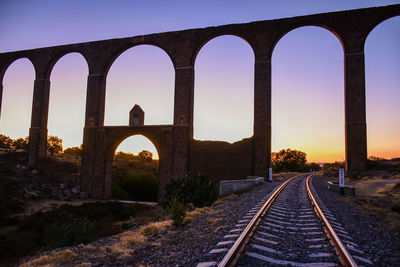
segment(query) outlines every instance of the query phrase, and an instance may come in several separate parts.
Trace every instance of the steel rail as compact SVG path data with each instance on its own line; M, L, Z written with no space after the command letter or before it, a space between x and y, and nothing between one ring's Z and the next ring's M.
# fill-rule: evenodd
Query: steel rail
M286 186L288 184L295 179L301 176L305 176L302 174L291 178L285 182L277 189L275 191L266 202L260 209L253 217L252 219L235 242L224 257L221 262L219 262L217 266L220 267L230 266L234 266L238 260L241 252L244 248L255 229L255 228L259 223L261 221L261 217L269 207L271 204L279 194Z
M339 255L339 258L344 261L342 262L347 266L351 266L353 267L358 266L348 251L345 246L341 241L329 222L326 218L319 206L314 196L311 191L309 184L310 182L310 178L314 175L311 175L307 177L306 184L308 194L315 208L317 214L321 219L325 225L325 228L337 251Z

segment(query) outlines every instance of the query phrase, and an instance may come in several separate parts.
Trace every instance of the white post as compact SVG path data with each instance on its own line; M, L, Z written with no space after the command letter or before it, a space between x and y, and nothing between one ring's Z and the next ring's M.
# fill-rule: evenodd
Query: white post
M269 168L269 182L272 182L272 168Z
M344 193L344 182L345 184L344 177L344 170L345 169L341 168L339 170L339 186L340 194L343 195Z

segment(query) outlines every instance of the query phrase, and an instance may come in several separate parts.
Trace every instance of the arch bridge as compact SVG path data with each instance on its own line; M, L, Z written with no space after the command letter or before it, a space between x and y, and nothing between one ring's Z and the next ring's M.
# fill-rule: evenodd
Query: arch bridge
M5 53L0 53L0 81L2 81L6 70L11 63L21 58L27 58L33 63L35 70L34 92L29 140L28 162L30 166L35 166L39 157L46 156L47 125L49 104L50 74L55 63L65 54L76 52L84 56L89 67L83 147L81 182L82 190L88 192L89 196L99 198L109 198L111 190L111 169L112 155L120 142L126 137L137 134L141 134L147 137L155 144L160 156L160 185L159 196L162 197L162 188L171 178L206 170L214 178L231 178L249 175L266 176L271 156L271 57L275 46L282 37L290 31L303 26L317 26L325 28L335 34L340 41L344 50L345 104L345 127L346 169L351 172L365 169L367 154L365 96L365 77L364 44L369 33L383 21L400 14L400 4L388 6L345 11L221 26L153 34L133 37L74 44ZM201 142L193 139L194 65L197 53L207 41L222 35L235 35L247 41L253 50L255 57L254 68L254 130L251 138L232 144L220 142ZM106 76L111 65L119 55L128 49L143 44L154 45L164 50L169 56L175 69L174 125L158 126L104 126ZM0 110L3 86L0 82Z

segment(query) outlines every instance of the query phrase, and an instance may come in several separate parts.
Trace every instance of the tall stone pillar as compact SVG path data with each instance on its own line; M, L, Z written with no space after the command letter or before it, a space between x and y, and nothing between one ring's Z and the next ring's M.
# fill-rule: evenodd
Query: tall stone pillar
M174 111L174 125L190 125L193 129L193 117L194 95L194 66L186 66L184 67L179 67L175 68L175 88Z
M36 166L38 157L46 156L47 134L48 111L49 107L49 99L50 81L47 77L43 79L36 79L34 82L34 87L32 108L31 123L29 134L28 164L31 168L32 167Z
M88 76L87 89L86 110L85 119L85 127L89 127L102 126L104 125L105 101L105 96L106 78L104 74L91 74Z
M176 126L173 132L173 160L172 175L175 177L182 177L188 173L189 165L190 141L193 137L193 117L194 95L194 66L188 64L188 66L175 67L175 89L174 112L174 125Z
M364 170L366 166L367 153L366 120L365 93L365 67L364 54L360 48L360 52L345 53L345 127L346 149L346 170L351 172Z
M270 165L271 157L271 56L261 59L256 58L255 65L255 76L254 80L255 84L254 91L254 132L253 155L253 175L265 177L267 176L267 171Z
M101 74L88 75L86 108L84 133L83 142L82 168L81 179L81 190L88 193L89 197L100 198L110 198L111 188L106 185L106 179L107 173L111 171L107 159L106 150L104 142L104 130L102 126L104 125L105 93L105 86L106 80L105 75Z

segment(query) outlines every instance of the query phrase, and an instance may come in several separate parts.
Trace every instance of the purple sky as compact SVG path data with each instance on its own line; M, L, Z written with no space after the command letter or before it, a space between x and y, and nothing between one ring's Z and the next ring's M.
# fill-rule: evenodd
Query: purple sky
M140 1L24 1L6 0L0 2L0 52L4 52L105 39L234 23L238 23L400 3L399 1L363 0L337 1L298 0L286 1ZM272 119L273 135L272 143L274 151L288 147L302 150L308 154L309 161L331 161L344 159L344 117L343 52L340 43L334 35L328 31L317 27L303 27L290 32L281 39L273 53L272 91L273 95ZM238 37L222 36L212 40L201 49L195 62L195 139L222 140L233 142L252 135L253 112L253 70L254 56L248 44ZM124 52L113 65L107 78L107 91L105 125L123 125L128 123L128 113L135 103L141 105L146 114L145 124L172 124L173 110L174 70L168 56L160 49L150 46L140 46ZM369 36L365 47L366 61L368 150L369 156L400 157L400 49L400 16L381 23ZM68 54L58 61L51 75L49 133L63 138L65 147L81 145L86 91L87 64L80 54ZM0 132L14 138L28 135L34 74L30 61L22 59L13 63L7 71L4 79L3 108L0 120ZM133 137L122 143L120 149L136 153L144 149L156 151L146 138Z

